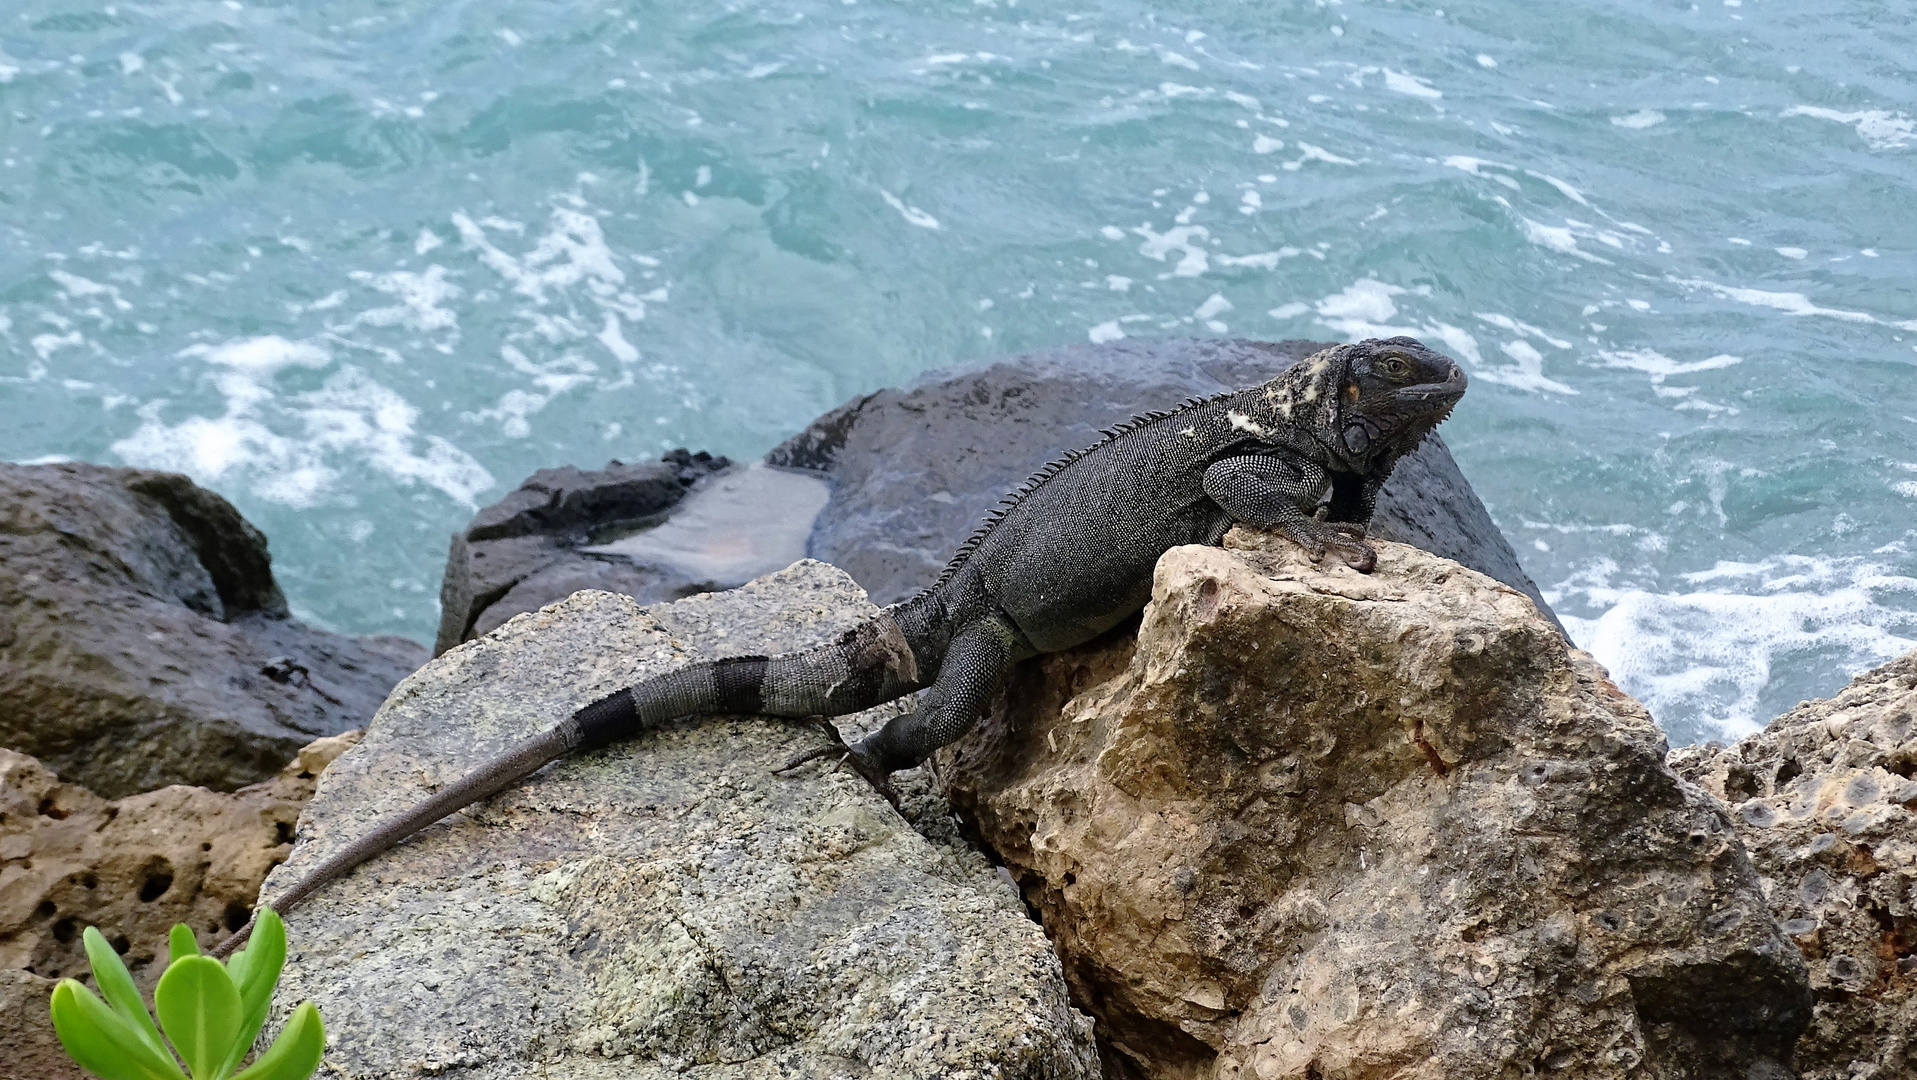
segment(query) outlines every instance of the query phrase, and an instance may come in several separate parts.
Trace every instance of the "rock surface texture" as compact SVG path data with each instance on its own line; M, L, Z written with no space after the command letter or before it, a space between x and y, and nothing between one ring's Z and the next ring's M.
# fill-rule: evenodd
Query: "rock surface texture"
M767 463L817 472L832 479L832 496L814 527L808 554L844 568L881 604L903 599L929 583L999 498L1060 453L1096 442L1102 429L1142 412L1261 382L1329 343L1294 340L1276 343L1221 339L1168 339L1074 345L1001 359L985 366L936 371L907 388L884 390L850 401L767 455ZM1409 543L1462 563L1524 592L1554 621L1547 605L1438 437L1401 461L1380 500L1372 532L1383 539Z
M25 466L0 463L0 745L34 756L63 778L110 798L182 783L228 791L271 776L309 741L363 725L396 682L425 659L424 649L402 638L352 638L309 627L292 618L272 576L265 538L223 499L176 474L78 464Z
M1803 703L1732 747L1681 747L1669 756L1672 768L1729 802L1738 833L1750 851L1783 929L1805 953L1818 1000L1810 1027L1798 1043L1795 1063L1805 1080L1889 1080L1917 1075L1917 820L1917 652L1862 675L1834 698Z
M1557 634L1521 593L1456 564L1401 545L1381 544L1375 575L1310 562L1289 542L1237 528L1220 548L1174 548L1161 561L1142 628L1028 664L992 716L941 760L952 801L1009 864L1059 949L1077 1001L1097 1017L1109 1077L1455 1080L1528 1076L1777 1079L1811 1006L1802 959L1773 923L1749 860L1718 803L1664 768L1664 741L1647 714Z
M1092 1077L1099 1072L1088 1020L1071 1009L1056 956L997 871L960 842L931 843L848 771L774 777L769 769L821 738L806 725L716 718L673 727L566 761L366 864L292 913L284 1000L313 999L329 1023L328 1076L359 1079L438 1075L477 1078ZM322 856L502 747L606 693L688 659L725 653L776 652L824 641L873 610L850 578L823 564L804 562L742 588L643 609L627 597L584 591L443 655L399 687L361 743L328 771L301 824L301 843L262 891L266 902ZM950 832L950 819L920 792L925 827Z
M648 602L709 591L705 584L660 565L583 553L580 549L662 522L698 481L728 467L727 459L677 450L656 461L629 465L615 460L596 472L569 466L538 471L498 502L479 511L465 529L453 536L441 588L442 621L435 640L435 655L492 630L511 618L588 588L629 594Z
M353 732L312 742L270 780L228 794L179 785L110 801L82 787L64 782L34 758L0 748L0 1080L38 1080L81 1075L59 1048L48 1019L48 998L59 976L91 980L79 932L95 925L120 952L136 980L148 990L163 968L167 934L172 924L185 922L209 948L244 922L267 872L290 853L295 823L320 771L359 737Z

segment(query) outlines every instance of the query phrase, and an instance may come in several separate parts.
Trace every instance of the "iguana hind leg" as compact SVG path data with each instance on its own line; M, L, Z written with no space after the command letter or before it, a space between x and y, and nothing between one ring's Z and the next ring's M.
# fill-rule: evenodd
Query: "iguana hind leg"
M917 766L938 749L962 737L985 711L1015 662L1036 652L1007 617L995 611L974 620L958 633L948 648L935 683L921 695L914 711L895 717L853 747L840 742L796 756L778 771L818 758L840 756L884 793L882 778L892 772Z

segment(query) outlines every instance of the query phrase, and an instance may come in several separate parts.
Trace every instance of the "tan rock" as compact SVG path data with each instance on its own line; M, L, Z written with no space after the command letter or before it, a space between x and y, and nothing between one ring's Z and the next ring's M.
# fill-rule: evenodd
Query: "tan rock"
M114 945L140 985L148 990L164 965L166 935L175 922L191 925L203 946L211 946L244 921L267 873L291 852L295 823L320 771L360 737L357 731L309 743L276 777L229 794L179 785L111 801L59 778L33 757L0 748L0 1080L39 1080L61 1076L46 1061L66 1062L51 1031L46 1001L58 977L75 977L92 985L80 933L93 925Z
M1718 804L1663 767L1664 742L1648 715L1508 586L1413 548L1383 543L1374 575L1309 561L1289 542L1239 528L1221 548L1179 547L1162 558L1136 643L1123 633L1028 666L991 717L942 761L948 794L1014 871L1058 947L1077 1002L1097 1017L1109 1076L1446 1080L1544 1075L1591 1078L1775 1077L1809 1008L1802 960L1774 928L1749 861Z
M0 1080L96 1080L77 1066L59 1044L48 1017L48 1002L56 980L43 978L22 970L0 968Z
M1805 702L1734 746L1684 747L1670 753L1671 767L1730 803L1737 831L1750 851L1778 920L1809 961L1811 984L1819 996L1811 1024L1798 1043L1795 1062L1805 1080L1889 1080L1917 1075L1917 819L1917 651L1862 675L1832 699Z

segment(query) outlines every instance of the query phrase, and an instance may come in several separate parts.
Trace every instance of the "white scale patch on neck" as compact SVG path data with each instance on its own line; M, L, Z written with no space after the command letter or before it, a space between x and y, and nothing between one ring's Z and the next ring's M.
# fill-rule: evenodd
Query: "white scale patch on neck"
M1246 431L1261 438L1270 438L1270 432L1263 426L1259 424L1246 414L1235 410L1227 411L1227 419L1233 429Z

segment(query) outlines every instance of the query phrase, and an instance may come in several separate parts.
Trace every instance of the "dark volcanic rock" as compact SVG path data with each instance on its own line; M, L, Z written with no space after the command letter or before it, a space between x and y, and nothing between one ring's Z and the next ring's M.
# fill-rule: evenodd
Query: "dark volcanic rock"
M25 466L0 463L0 745L32 755L68 780L112 798L179 783L229 790L269 777L307 742L363 725L395 683L427 658L420 646L400 638L351 638L306 626L288 616L286 603L272 576L266 541L227 501L175 474L81 464Z
M491 630L516 614L534 610L586 587L621 593L647 600L670 599L704 590L675 579L659 567L579 554L580 548L661 522L697 481L730 465L726 459L680 449L657 461L629 465L614 459L602 470L587 472L571 465L538 471L500 501L479 511L465 530L453 536L441 589L442 620L435 642L435 655Z
M934 372L905 389L886 389L848 402L767 455L769 464L816 471L832 479L832 497L814 527L808 554L846 569L881 604L902 599L929 583L997 500L1053 457L1099 439L1101 429L1137 414L1199 396L1259 383L1327 344L1297 340L1275 343L1212 339L1172 339L1069 346L1001 359L984 367ZM1381 538L1408 543L1462 563L1525 593L1555 623L1555 617L1438 437L1401 462L1381 498L1372 531Z

